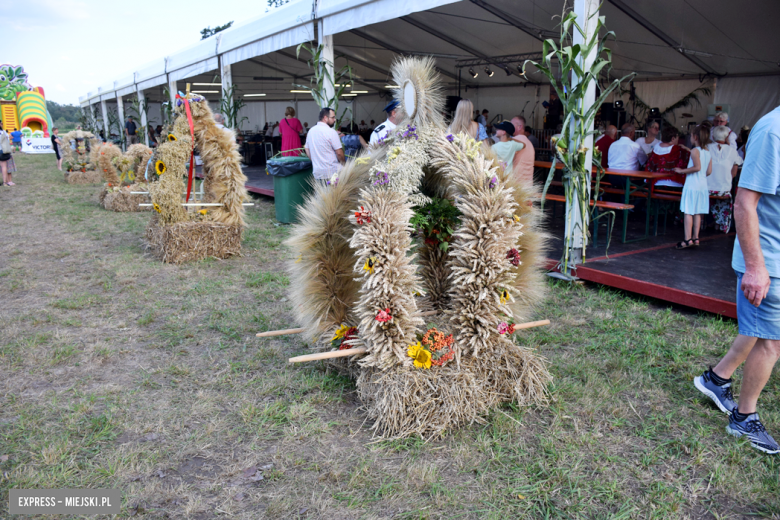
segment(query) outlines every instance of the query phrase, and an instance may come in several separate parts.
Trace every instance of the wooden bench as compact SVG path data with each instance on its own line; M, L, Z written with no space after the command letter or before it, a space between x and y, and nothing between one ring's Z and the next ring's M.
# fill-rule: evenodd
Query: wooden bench
M590 206L599 209L610 211L621 211L634 209L634 205L615 202L603 201L596 201L590 200ZM545 195L545 199L555 203L559 202L566 203L565 195L548 194ZM597 247L598 245L598 223L594 221L593 241L593 245ZM608 229L612 229L609 222L610 215L607 215L608 222L607 220ZM611 216L614 224L614 212ZM555 214L555 210L553 207L553 215Z

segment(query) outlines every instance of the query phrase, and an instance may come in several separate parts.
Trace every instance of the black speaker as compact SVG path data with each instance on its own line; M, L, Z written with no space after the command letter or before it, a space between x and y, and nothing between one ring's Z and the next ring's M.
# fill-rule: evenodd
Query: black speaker
M462 98L458 96L447 96L446 101L445 108L447 113L455 113L456 109L459 102Z

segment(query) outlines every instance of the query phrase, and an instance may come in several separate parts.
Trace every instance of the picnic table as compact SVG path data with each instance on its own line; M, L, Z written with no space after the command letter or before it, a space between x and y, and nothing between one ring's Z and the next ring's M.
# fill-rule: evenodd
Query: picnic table
M630 197L637 197L649 199L654 198L653 190L653 183L648 183L644 181L666 178L669 174L640 171L613 169L606 169L605 173L611 175L622 177L626 180L624 189L608 188L604 188L604 192L620 194L624 194L624 205L629 206ZM627 240L627 226L628 214L631 208L624 208L619 210L623 212L622 223L622 242L625 243L646 240L650 235L650 214L649 207L646 213L646 223L645 234L638 238ZM552 162L548 161L535 161L533 165L537 168L549 170L552 166ZM563 169L564 165L561 163L556 163L556 169ZM599 170L594 166L591 173L595 173ZM599 209L597 205L596 212Z

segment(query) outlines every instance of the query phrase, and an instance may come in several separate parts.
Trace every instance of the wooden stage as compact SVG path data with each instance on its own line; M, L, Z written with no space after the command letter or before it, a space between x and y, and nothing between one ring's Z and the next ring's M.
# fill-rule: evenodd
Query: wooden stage
M710 230L700 233L700 246L676 251L675 246L683 237L682 227L670 224L665 235L652 236L646 240L622 244L619 239L620 216L618 217L609 251L605 250L604 237L607 233L606 225L602 224L599 233L599 247L588 247L586 263L577 269L576 276L584 280L673 303L729 317L736 318L735 292L736 288L736 276L731 267L731 259L735 236L733 232L728 235ZM557 217L551 223L549 217L551 213L546 209L548 220L548 233L552 236L551 249L548 253L548 269L555 270L563 251L563 224L560 209ZM643 214L629 218L629 235L642 235L644 231Z

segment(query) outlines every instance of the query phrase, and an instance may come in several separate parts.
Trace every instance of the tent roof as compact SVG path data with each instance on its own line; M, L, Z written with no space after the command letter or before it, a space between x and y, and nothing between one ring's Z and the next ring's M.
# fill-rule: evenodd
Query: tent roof
M239 25L170 56L148 64L133 73L134 82L146 88L165 83L165 73L192 82L218 77L215 56L243 47L247 50L234 56L233 80L244 93L261 92L289 99L292 83L308 83L308 66L295 58L291 46L314 37L311 18L324 18L324 32L333 31L338 67L348 59L354 70L355 88L379 93L390 78L389 69L397 53L433 55L448 84L456 86L459 68L463 66L462 83L486 87L523 85L516 71L523 57L501 58L506 56L542 52L541 37L554 37L564 2L560 0L320 0L317 12L312 13L309 0L294 0L289 4ZM628 2L624 0L605 0L599 13L606 18L606 27L616 33L616 39L608 45L613 51L613 76L637 71L639 79L658 80L688 77L780 74L780 40L772 37L776 20L780 19L780 2L765 0L738 3L708 3L698 0L657 0L653 2ZM128 88L128 76L80 99L84 101ZM246 47L268 38L277 38L276 47ZM541 74L529 73L530 82L546 83ZM279 38L285 31L304 27L292 37ZM484 69L489 63L494 75L489 78ZM468 72L469 64L479 75L474 79ZM280 76L283 80L254 80Z

